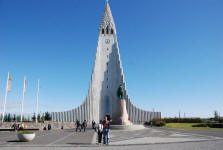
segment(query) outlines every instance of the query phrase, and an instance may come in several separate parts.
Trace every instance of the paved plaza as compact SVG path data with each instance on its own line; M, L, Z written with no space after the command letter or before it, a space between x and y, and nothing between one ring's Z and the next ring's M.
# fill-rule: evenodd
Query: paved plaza
M128 131L124 131L112 130L110 136L110 142L109 146L99 146L96 142L97 134L91 129L87 129L86 132L77 132L73 129L60 130L50 131L36 131L36 137L33 141L29 142L19 142L17 137L16 132L0 132L0 149L8 150L15 149L15 150L30 149L34 150L45 149L49 150L54 149L112 149L150 149L181 150L212 150L214 149L219 150L223 150L223 131L201 131L181 130L161 128L146 128L142 130Z

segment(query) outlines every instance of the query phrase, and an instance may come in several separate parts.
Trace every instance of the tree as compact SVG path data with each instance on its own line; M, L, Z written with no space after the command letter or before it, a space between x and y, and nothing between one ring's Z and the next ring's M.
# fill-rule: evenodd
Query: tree
M8 116L6 113L4 117L4 122L7 122Z
M19 116L21 115L17 115L16 117L16 121L19 122L20 122L21 117Z
M13 114L13 121L16 121L16 116L17 115Z
M44 119L44 120L49 121L52 119L52 118L49 112L45 112Z
M35 121L36 119L36 117L35 112L32 117L32 121Z
M41 117L39 113L37 117L38 122L41 121Z
M214 114L214 119L215 121L219 121L219 117L220 118L218 113L215 109Z
M30 122L30 117L27 117L27 121Z
M7 117L7 122L11 122L12 120L10 112Z

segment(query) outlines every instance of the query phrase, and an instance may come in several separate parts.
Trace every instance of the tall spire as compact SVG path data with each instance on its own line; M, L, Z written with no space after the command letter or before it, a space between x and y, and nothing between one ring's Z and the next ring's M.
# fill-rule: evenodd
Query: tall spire
M106 29L107 27L112 28L113 28L115 33L116 33L116 30L114 21L111 11L108 1L109 0L106 0L106 4L105 6L103 15L101 21L100 26L100 30L102 29Z

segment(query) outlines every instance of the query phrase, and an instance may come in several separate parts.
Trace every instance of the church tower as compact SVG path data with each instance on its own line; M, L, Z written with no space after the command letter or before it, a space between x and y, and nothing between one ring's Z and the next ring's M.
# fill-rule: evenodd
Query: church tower
M123 73L122 71L120 58L117 37L116 29L114 21L108 1L106 3L104 11L101 21L99 31L98 43L97 47L94 67L92 75L91 90L91 99L95 104L97 109L92 112L98 117L95 118L96 120L101 119L106 115L110 115L111 117L116 108L116 103L118 99L117 94L117 90L120 84L124 85Z
M141 123L150 120L154 118L161 118L161 113L157 112L145 111L133 105L127 93L121 61L119 51L117 39L117 34L115 25L111 10L108 2L106 2L103 15L100 23L96 53L93 70L92 72L90 86L86 98L82 104L78 107L71 110L66 111L62 112L52 112L52 121L65 122L74 122L77 120L81 121L86 120L90 123L93 119L96 123L106 115L110 115L111 119L113 114L116 110L117 101L118 99L117 95L117 91L120 85L123 85L124 89L124 98L126 102L126 108L130 121L134 123Z

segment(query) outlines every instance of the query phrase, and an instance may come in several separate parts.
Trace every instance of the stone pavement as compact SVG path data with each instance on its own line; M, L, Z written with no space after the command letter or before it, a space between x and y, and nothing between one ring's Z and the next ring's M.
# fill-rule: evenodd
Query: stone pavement
M175 150L173 149L182 150L191 150L199 150L203 148L202 150L213 150L211 149L222 150L223 148L223 138L220 136L214 136L212 133L211 136L207 135L192 133L188 131L175 130L158 128L146 128L142 130L124 131L112 130L110 136L110 142L109 146L98 146L96 143L97 134L91 129L87 129L85 133L83 132L75 132L74 129L61 130L47 131L36 131L36 137L33 141L29 142L19 142L17 138L16 132L0 132L0 149L9 150L23 150L30 149L34 150L45 149L49 150L54 149L109 149L113 150L122 149L136 149L134 148L143 149L156 149ZM214 131L217 133L221 132L223 135L223 131ZM210 131L202 131L205 132L212 132Z
M204 141L219 140L223 140L223 137L209 136L198 134L187 133L187 131L183 132L183 133L178 130L172 131L174 130L167 130L169 129L164 130L161 128L147 128L143 130L127 131L111 131L111 137L110 135L111 141L110 139L111 144L109 145L133 145L152 144L160 144L169 143L188 142L195 142ZM219 131L222 132L223 135L223 131Z
M0 147L1 150L105 150L103 149L108 150L222 150L223 144L223 142L221 141L209 141L205 142L196 142L178 143L160 144L142 145L121 146L106 146L100 147L101 146L86 147L88 146L82 147L40 147Z
M96 139L96 135L91 129L87 129L86 132L75 132L75 130L69 129L66 130L62 130L46 131L37 131L36 133L36 137L33 141L29 142L19 142L17 136L16 132L0 132L0 144L1 148L3 146L69 146L76 145L74 146L85 145L90 145L93 143L92 139Z

